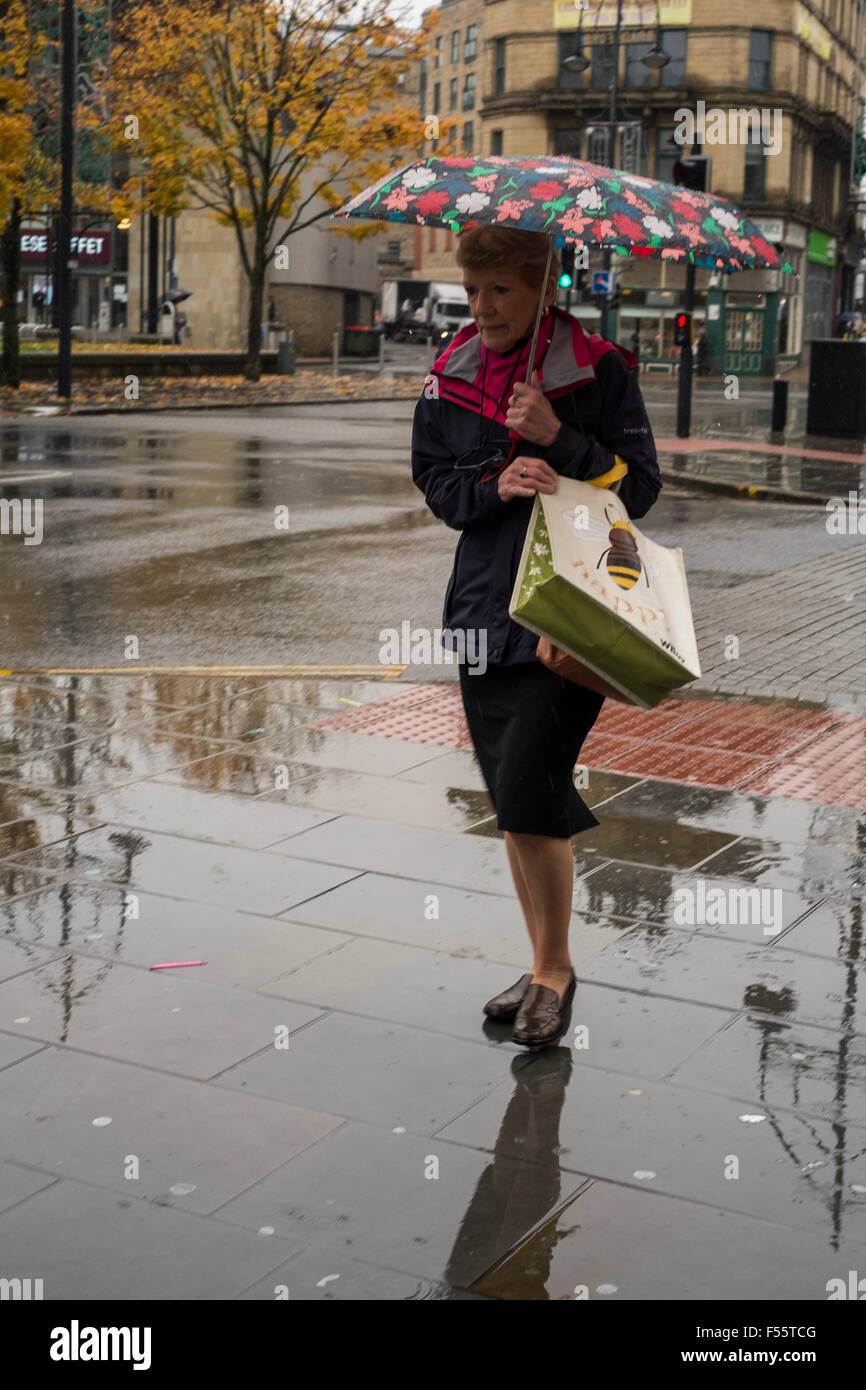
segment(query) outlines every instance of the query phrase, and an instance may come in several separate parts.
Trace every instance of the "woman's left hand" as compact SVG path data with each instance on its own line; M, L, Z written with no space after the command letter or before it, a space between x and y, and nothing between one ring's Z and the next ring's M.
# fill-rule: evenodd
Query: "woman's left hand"
M509 399L509 407L505 419L505 424L523 440L549 447L558 435L561 423L547 398L538 385L538 372L533 371L530 383L520 382L515 383L513 393Z

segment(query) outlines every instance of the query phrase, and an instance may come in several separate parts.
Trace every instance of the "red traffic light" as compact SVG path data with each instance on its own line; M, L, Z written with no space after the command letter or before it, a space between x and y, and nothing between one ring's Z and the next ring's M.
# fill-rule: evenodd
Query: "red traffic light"
M677 315L677 325L681 330L685 327L687 320L687 315L683 314Z
M690 320L690 316L686 313L680 313L676 315L674 341L675 346L683 346L691 343Z

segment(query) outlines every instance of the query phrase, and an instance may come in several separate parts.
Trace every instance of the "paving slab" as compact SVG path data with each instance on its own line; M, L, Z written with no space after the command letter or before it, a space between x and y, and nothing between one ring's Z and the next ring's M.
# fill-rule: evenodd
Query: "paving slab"
M372 1302L448 1300L454 1296L454 1291L446 1284L389 1269L368 1261L350 1258L344 1249L317 1244L311 1250L304 1250L276 1269L240 1296L240 1301L273 1301L283 1299L294 1301L367 1301Z
M364 817L340 817L297 836L285 846L286 853L303 856L308 860L408 877L418 880L490 892L509 897L515 896L503 843L482 837L455 834L419 827L396 827ZM270 852L277 852L282 848L277 844Z
M827 899L820 903L785 935L784 941L787 948L801 952L856 962L862 958L863 949L864 906L857 898L849 903Z
M41 1050L43 1044L33 1042L10 1034L0 1033L0 1070L13 1065L21 1059L32 1055Z
M494 1271L475 1284L476 1291L496 1299L525 1301L586 1299L596 1302L717 1301L765 1302L783 1300L825 1301L830 1278L846 1278L849 1268L863 1267L863 1245L851 1240L838 1247L830 1233L811 1232L807 1246L802 1233L782 1225L672 1198L596 1180ZM704 1344L715 1349L726 1344L709 1337ZM712 1317L701 1320L715 1326ZM812 1346L804 1340L797 1348Z
M261 854L245 848L215 844L151 831L136 831L121 827L106 826L72 838L61 847L49 847L19 855L12 861L22 869L69 879L91 879L120 883L131 889L149 890L170 897L275 914L351 878L350 870L291 857L292 838L280 843L278 854Z
M418 948L368 939L351 941L334 953L307 964L268 987L268 992L312 1005L400 1023L471 1040L482 1037L482 1002L513 982L513 973L497 966L429 950L419 964ZM574 1039L575 1060L589 1065L632 1068L646 1076L660 1076L719 1030L728 1019L724 1012L581 983L576 994L569 1037Z
M278 803L312 810L318 807L323 813L318 817L322 822L329 817L324 812L370 817L399 825L413 825L443 830L461 831L494 814L492 804L486 791L434 785L428 786L395 778L323 768L293 780L291 786L279 791L269 789L261 799L264 804Z
M788 1109L800 1115L816 1115L842 1125L850 1120L855 1124L866 1124L866 1038L759 1016L744 1015L734 1019L683 1062L673 1068L669 1079L695 1088L769 1106L776 1110Z
M667 1082L653 1082L628 1071L608 1072L592 1067L557 1068L557 1049L547 1049L533 1099L532 1133L545 1135L544 1150L566 1170L777 1222L797 1229L821 1231L837 1240L866 1241L866 1201L858 1189L866 1184L866 1125L841 1129L833 1122L760 1107ZM505 1082L438 1132L434 1138L475 1147L509 1160L524 1155L525 1129L508 1121L515 1090L522 1083L515 1063L516 1082ZM804 1164L824 1159L827 1165L803 1171ZM533 1067L541 1058L522 1063Z
M318 1010L190 978L193 972L167 971L151 972L71 954L0 984L0 1028L26 1038L67 1044L80 1050L190 1077L207 1078L267 1047L274 1051L275 1028L284 1026L293 1031L317 1017Z
M781 844L744 838L718 851L703 867L711 874L733 877L758 884L784 888L813 897L829 896L847 899L853 896L866 902L866 871L862 847L837 847L826 844L811 847L808 841L803 845Z
M521 973L531 964L529 940L517 899L440 885L433 886L412 879L367 872L283 914L293 922L316 924L352 934L444 951L456 956L507 963ZM632 924L608 917L574 914L568 942L576 965L628 930Z
M764 839L802 847L808 842L856 847L866 831L866 814L852 809L802 801L761 796L706 787L693 787L647 778L624 789L616 801L616 814L668 821L674 819L678 825L712 829L754 839Z
M756 891L748 881L717 876L710 867L716 860L711 860L698 871L672 872L647 866L627 864L613 860L604 861L593 870L594 859L576 848L574 852L577 875L573 900L575 910L582 913L621 916L624 920L645 921L667 924L676 922L675 912L682 917L688 904L694 906L694 917L698 916L699 893L703 892L705 905L711 893L721 891L734 904L733 895ZM744 908L725 910L723 923L703 920L695 929L707 935L721 935L751 943L764 944L763 923L753 920L756 911L747 905L754 901L759 909L763 903L769 908L773 926L785 930L818 905L821 896L806 897L786 889L779 889L777 898L772 890L768 899L741 898ZM701 916L715 918L716 912L704 911Z
M0 1215L0 1236L5 1268L27 1271L44 1280L44 1299L55 1301L193 1301L233 1299L296 1251L290 1242L193 1214L113 1193L72 1180L63 1179Z
M435 1140L393 1134L361 1124L347 1124L221 1209L220 1218L251 1230L270 1225L283 1240L302 1240L307 1246L326 1241L332 1254L342 1249L350 1257L361 1250L369 1260L421 1278L444 1279L461 1288L471 1284L535 1225L583 1185L583 1179L554 1165L527 1161L521 1155L505 1162L493 1183L486 1155Z
M96 817L87 818L77 815L68 815L51 811L43 811L36 814L9 821L0 826L0 858L5 859L18 853L61 841L99 826L102 822Z
M3 1157L60 1177L67 1177L170 1207L206 1214L219 1207L343 1123L339 1117L171 1076L156 1076L145 1068L51 1047L0 1073L0 1106L17 1120L0 1139ZM280 1052L285 1064L290 1065L288 1051ZM138 1161L134 1174L130 1159Z
M31 942L56 954L65 951L148 968L154 964L179 960L205 959L203 977L207 982L255 990L281 978L286 972L352 939L343 932L140 892L131 897L125 889L107 885L57 881L48 888L0 904L0 931L11 941Z
M784 943L768 946L752 945L690 931L638 925L618 942L604 947L597 956L584 962L580 973L584 979L663 996L716 1005L732 1009L754 1009L781 1019L813 1023L826 1028L862 1033L866 1030L866 997L862 988L862 965L854 973L841 961L799 955L783 948Z
M427 1134L461 1112L500 1082L504 1062L495 1041L505 1039L501 1028L493 1039L471 1042L393 1023L333 1012L293 1035L289 1044L293 1066L288 1070L272 1046L224 1071L217 1079L217 1085L245 1089L250 1093L382 1126L388 1131L400 1125L417 1134ZM270 1000L273 1017L278 1019L301 1006Z
M81 740L63 747L19 757L0 759L0 779L28 788L75 788L81 791L96 791L140 780L224 751L219 745L205 740L163 735L155 731L124 731Z
M171 786L157 780L146 780L112 791L97 793L89 802L103 821L190 838L251 848L262 848L329 819L326 812L300 806L261 803L250 797L234 796L224 793L217 795L188 786Z
M35 1165L29 1163L25 1166L0 1160L0 1213L7 1211L34 1194L51 1186L57 1179L50 1173L36 1171ZM7 1261L4 1249L4 1272L11 1270L12 1266ZM15 1277L8 1272L6 1277ZM28 1277L26 1273L17 1277ZM30 1278L40 1276L31 1274Z

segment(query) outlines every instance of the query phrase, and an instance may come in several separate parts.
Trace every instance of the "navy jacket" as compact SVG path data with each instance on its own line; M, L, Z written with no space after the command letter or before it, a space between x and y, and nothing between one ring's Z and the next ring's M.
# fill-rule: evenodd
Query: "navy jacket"
M413 479L435 515L460 533L443 611L443 645L450 646L447 629L487 630L487 661L498 665L536 660L537 635L509 619L508 608L534 500L517 498L504 503L498 496L497 478L484 479L498 464L457 465L457 461L472 457L482 440L501 447L504 459L512 446L506 426L468 408L481 365L481 344L474 324L460 332L436 364L415 410L412 439ZM542 364L542 386L562 424L552 446L520 443L516 453L543 457L560 475L580 479L598 478L613 468L616 454L628 464L628 473L622 480L618 494L632 518L643 517L657 498L661 485L654 441L639 386L635 355L594 335L586 336L575 317L555 309L552 336ZM518 355L525 345L519 344L512 350Z

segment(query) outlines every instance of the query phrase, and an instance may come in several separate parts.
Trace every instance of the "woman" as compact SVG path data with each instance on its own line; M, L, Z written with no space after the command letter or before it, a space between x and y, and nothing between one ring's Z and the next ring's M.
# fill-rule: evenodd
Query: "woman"
M574 885L570 836L599 823L573 787L573 771L581 745L599 713L604 698L564 680L537 661L535 634L509 620L508 607L535 494L555 494L559 475L609 484L621 479L619 495L633 518L645 515L661 488L654 443L638 384L633 354L582 330L577 319L553 306L560 266L555 256L548 281L543 284L549 242L545 235L483 224L461 232L457 255L475 324L465 326L438 359L416 408L412 439L413 477L434 514L460 534L442 620L447 646L475 631L474 651L487 651L486 669L459 666L461 693L474 747L497 817L532 948L533 966L516 984L484 1005L489 1018L514 1021L513 1040L536 1049L558 1041L565 1029L576 984L567 944ZM539 293L545 304L532 383L524 381ZM509 462L510 430L520 437Z

